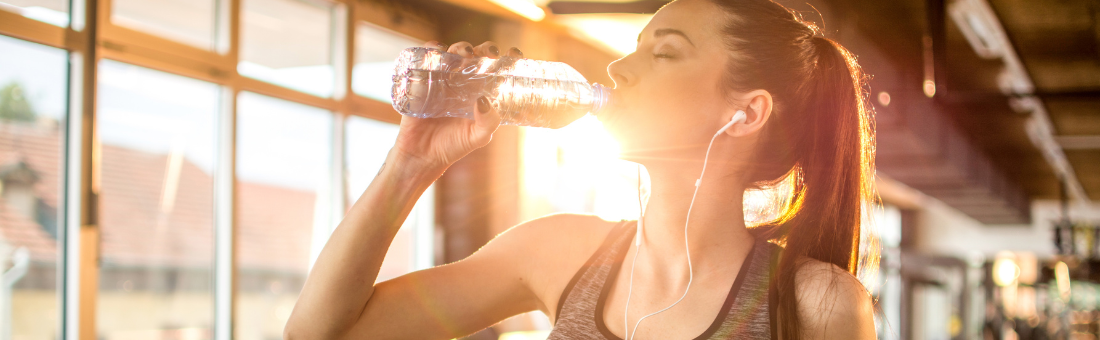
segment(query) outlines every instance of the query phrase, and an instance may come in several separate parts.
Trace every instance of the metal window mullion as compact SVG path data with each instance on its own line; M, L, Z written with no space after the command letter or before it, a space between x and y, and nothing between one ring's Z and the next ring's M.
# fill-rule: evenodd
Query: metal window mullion
M86 182L90 181L89 170L90 150L85 150L85 125L85 121L89 119L85 114L82 103L85 96L82 85L86 76L84 71L85 67L83 60L90 57L82 52L72 52L70 56L69 113L66 121L65 174L65 203L63 243L62 308L62 338L68 340L78 340L80 327L81 287L82 262L81 251L82 230L89 217L85 212L84 205L89 192Z
M79 37L79 44L73 44L69 59L69 104L66 124L65 163L65 203L63 243L63 255L61 337L67 340L96 339L95 321L96 301L98 290L99 237L98 200L100 161L96 131L96 94L98 55L97 44L99 15L105 0L73 0L71 15L74 29L72 34Z
M335 112L333 122L331 144L332 142L329 183L331 187L329 200L331 208L329 212L330 220L329 222L330 228L328 232L329 237L336 227L343 218L346 208L346 185L344 173L346 157L345 127L348 115L343 112Z
M335 80L334 89L332 97L337 100L342 100L351 95L350 86L353 43L350 39L353 35L354 19L353 21L354 10L351 6L340 3L336 3L331 6L332 20L332 28L331 26L332 38L330 43L331 59L334 68Z
M414 230L413 263L413 270L421 270L430 268L435 265L435 257L436 229L435 225L436 195L436 186L434 183L424 192L414 208L415 218L418 223L416 230Z
M344 172L346 158L345 141L345 126L348 114L347 109L348 92L350 76L350 70L347 66L351 57L351 47L347 45L347 39L351 36L348 32L349 24L348 16L354 10L347 5L340 3L333 3L333 38L331 43L332 59L335 75L337 73L334 97L337 101L337 109L333 111L333 117L329 169L329 209L328 214L329 218L326 239L330 236L344 216L346 203L344 198L346 187Z
M221 111L219 115L218 165L217 170L216 195L215 255L214 340L229 340L234 339L237 286L237 245L238 226L237 219L236 164L236 135L237 99L240 92L239 82L240 76L235 70L235 66L239 61L241 0L218 0L218 8L216 49L225 53L227 59L234 63L233 71L229 73L230 80L228 85L222 87Z
M350 99L353 95L351 89L351 73L354 60L354 26L357 2L353 2L335 4L334 19L334 30L333 49L335 58L333 62L337 79L336 87L339 91L333 96L339 100L339 109L336 113L333 129L333 149L330 173L332 174L330 183L333 187L331 201L333 219L330 223L334 228L342 221L347 208L347 187L345 170L346 166L346 127L350 106Z
M227 340L232 339L233 330L234 300L236 278L235 262L236 218L234 183L235 183L235 158L236 106L237 90L224 86L221 91L221 107L217 124L218 131L216 144L218 148L215 175L215 208L214 305L214 339L219 340Z

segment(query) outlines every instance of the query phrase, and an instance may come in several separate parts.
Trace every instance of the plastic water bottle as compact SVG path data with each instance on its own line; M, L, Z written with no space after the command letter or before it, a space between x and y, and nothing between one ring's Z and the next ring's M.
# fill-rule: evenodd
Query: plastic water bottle
M403 50L397 60L392 91L393 107L401 114L420 118L457 117L473 119L475 101L482 96L489 98L499 112L503 124L556 128L564 126L588 113L595 114L605 107L610 98L610 90L599 84L588 84L585 78L573 68L563 63L509 57L491 58L468 58L431 48L413 47Z

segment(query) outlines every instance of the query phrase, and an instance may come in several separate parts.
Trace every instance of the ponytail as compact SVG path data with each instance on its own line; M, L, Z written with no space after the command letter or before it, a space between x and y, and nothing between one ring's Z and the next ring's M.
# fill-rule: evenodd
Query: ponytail
M781 333L785 340L800 339L801 323L797 313L796 276L802 256L832 264L854 275L858 274L860 227L863 203L871 191L873 164L873 148L870 122L863 98L863 78L859 67L850 53L834 41L820 37L813 37L813 43L817 59L813 75L808 83L805 112L812 122L807 143L800 148L797 165L793 171L791 200L788 208L779 221L779 240L784 246L775 280Z
M852 54L833 40L825 38L815 26L802 20L797 14L770 0L711 0L731 16L724 29L726 45L731 52L722 86L740 92L761 89L769 91L775 99L772 117L762 130L748 173L749 188L789 187L790 191L777 218L754 227L749 231L756 237L766 239L784 247L772 281L779 323L777 327L784 340L800 339L802 320L799 316L796 289L796 275L805 258L833 264L853 275L859 274L860 259L859 248L861 218L864 214L863 204L873 201L874 141L872 112L865 99L865 76ZM877 253L867 257L874 262Z

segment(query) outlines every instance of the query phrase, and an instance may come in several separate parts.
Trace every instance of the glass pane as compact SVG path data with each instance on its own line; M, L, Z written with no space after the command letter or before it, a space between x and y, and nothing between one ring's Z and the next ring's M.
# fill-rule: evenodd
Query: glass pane
M69 16L69 0L0 0L0 10L10 11L21 15L25 17L62 27L67 27L70 21Z
M242 93L238 98L236 167L237 175L237 284L235 328L235 339L258 340L281 338L283 328L301 289L311 264L311 254L320 252L310 247L316 243L323 244L334 225L329 218L332 209L328 199L331 192L332 114L324 110L250 93Z
M215 125L219 104L219 85L106 60L100 63L97 124L102 146L101 209L101 250L97 322L99 337L107 339L163 339L189 337L204 339L211 337L213 322L212 266L213 256L213 172L215 160Z
M332 96L335 82L332 55L333 9L319 3L294 0L242 0L241 61L238 66L238 72L242 75L323 97Z
M391 103L392 78L395 68L395 59L402 50L409 47L423 45L422 41L364 22L359 22L356 27L355 45L355 62L352 75L352 88L355 93L370 98Z
M175 40L204 49L212 49L213 45L215 21L215 0L112 0L112 13L111 20L114 24Z
M347 188L347 208L351 206L362 194L378 172L396 138L398 131L397 125L354 116L346 120L345 173ZM434 259L434 185L419 199L409 217L399 230L389 249L380 271L377 281L385 281L410 272L431 267Z
M0 296L0 331L10 332L10 339L46 340L59 338L59 290L61 282L56 275L61 258L58 239L64 228L59 214L63 209L62 187L63 125L66 104L67 54L62 50L0 36L0 77L0 269L5 281L14 280L9 295Z
M586 116L561 129L522 128L521 179L521 205L520 220L527 220L558 212L593 213L607 220L637 219L639 215L638 200L638 165L619 159L619 144L605 131L601 123L592 116ZM646 177L643 169L642 182L644 195Z

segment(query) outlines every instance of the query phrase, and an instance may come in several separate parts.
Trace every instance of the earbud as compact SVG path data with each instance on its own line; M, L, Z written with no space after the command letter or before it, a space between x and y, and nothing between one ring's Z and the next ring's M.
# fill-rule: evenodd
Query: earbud
M738 110L732 118L731 121L721 128L716 134L721 134L731 127L737 123L744 122L746 119L746 113L742 110Z

